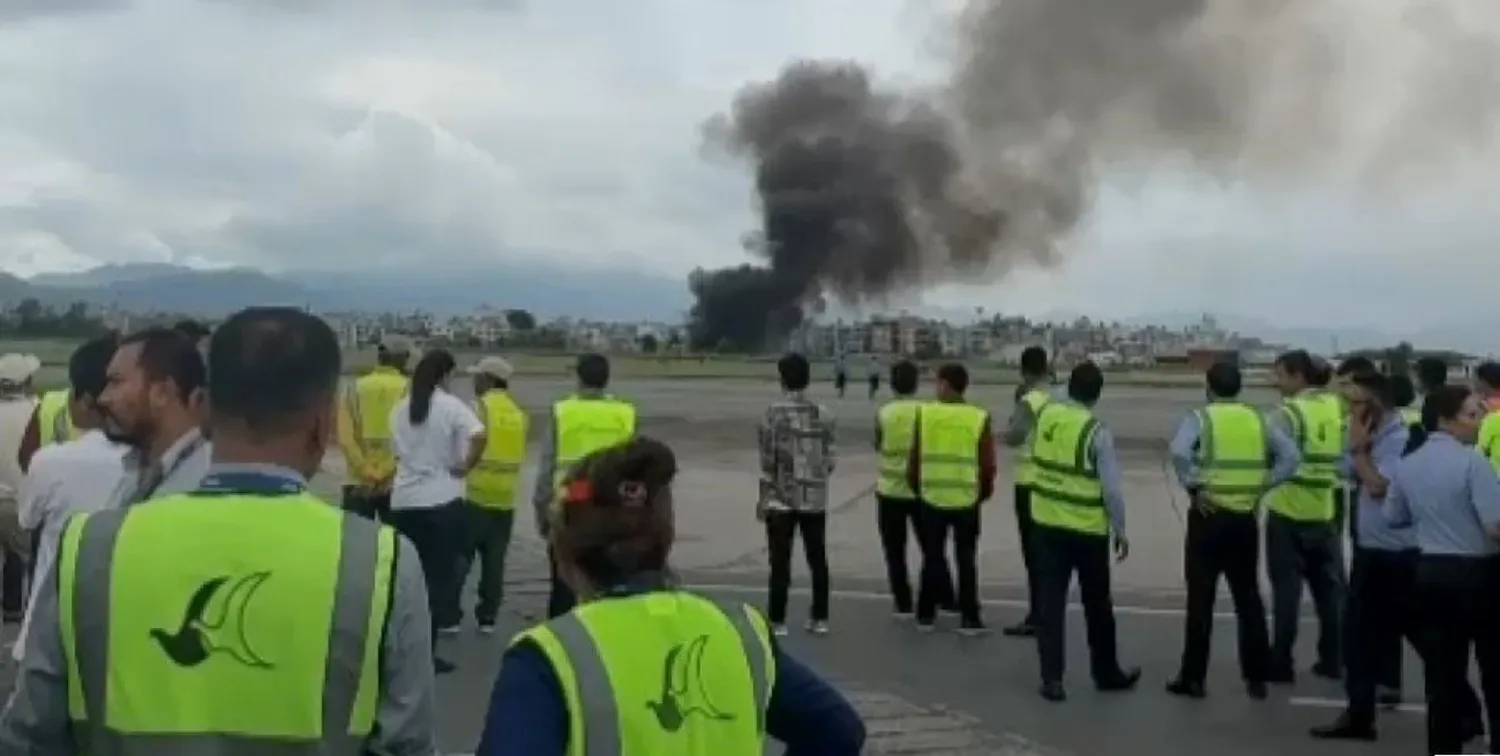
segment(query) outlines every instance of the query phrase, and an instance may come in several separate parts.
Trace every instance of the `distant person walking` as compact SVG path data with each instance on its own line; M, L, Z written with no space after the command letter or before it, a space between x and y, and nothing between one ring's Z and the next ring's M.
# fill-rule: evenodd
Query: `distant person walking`
M868 398L873 401L877 395L880 387L882 368L882 364L880 358L876 355L869 355L868 366L868 383L869 391Z
M847 385L848 373L847 356L842 354L836 359L834 382L838 397L844 398Z

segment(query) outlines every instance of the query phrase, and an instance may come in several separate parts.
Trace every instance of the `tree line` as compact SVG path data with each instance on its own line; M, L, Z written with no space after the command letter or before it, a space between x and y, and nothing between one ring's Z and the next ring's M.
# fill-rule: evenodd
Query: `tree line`
M25 298L0 310L0 335L11 338L42 339L54 338L85 339L103 332L108 327L102 314L96 311L86 302L76 301L63 308L45 304L34 298Z

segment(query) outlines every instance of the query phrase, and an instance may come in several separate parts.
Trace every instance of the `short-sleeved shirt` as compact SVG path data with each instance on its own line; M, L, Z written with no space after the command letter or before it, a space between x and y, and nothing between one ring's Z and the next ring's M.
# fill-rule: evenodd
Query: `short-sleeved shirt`
M471 407L442 388L433 392L428 417L419 425L410 421L410 397L404 398L393 407L390 419L393 450L397 459L397 469L392 485L391 510L404 510L434 508L462 498L465 491L465 479L453 473L464 461L472 438L484 433L484 426Z
M1388 519L1396 527L1414 527L1417 546L1425 555L1490 556L1500 552L1500 546L1490 536L1490 530L1500 523L1500 485L1489 464L1476 449L1463 445L1451 436L1441 432L1432 434L1423 446L1399 461L1391 478L1384 508Z

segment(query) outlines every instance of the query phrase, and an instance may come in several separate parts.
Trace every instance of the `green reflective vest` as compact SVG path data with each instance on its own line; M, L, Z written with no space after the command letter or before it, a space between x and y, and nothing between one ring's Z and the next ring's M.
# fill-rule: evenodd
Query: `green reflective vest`
M569 716L568 756L760 756L764 752L765 717L776 672L768 628L759 613L744 605L721 605L682 591L663 591L584 603L569 613L520 633L511 644L527 640L535 643L549 661L560 682Z
M46 445L74 440L80 435L71 422L68 406L70 392L67 388L45 392L37 405L37 417L40 445Z
M554 490L558 491L571 468L584 457L595 451L623 443L634 436L636 424L636 410L630 403L608 396L597 398L571 396L556 403L553 408L556 436Z
M515 492L525 454L528 418L524 410L518 406L507 391L496 389L487 392L479 398L478 407L486 429L486 445L479 464L466 478L466 499L477 507L502 511L512 511L514 504Z
M1031 457L1036 469L1031 498L1032 516L1035 523L1090 535L1106 535L1109 531L1109 521L1092 446L1099 424L1091 409L1071 402L1049 402L1039 415L1031 444Z
M379 649L391 591L396 544L393 529L343 512L307 493L280 496L186 494L164 497L134 507L75 516L64 528L58 560L60 626L67 668L70 716L85 753L115 756L195 756L199 754L264 754L278 756L362 755L373 726L379 692Z
M878 494L893 498L912 499L916 497L907 480L907 470L911 447L915 438L917 419L922 402L906 398L889 401L878 411L877 418L880 434L880 463L876 488Z
M1403 421L1406 425L1414 427L1422 427L1422 414L1420 408L1410 407L1403 407L1399 410Z
M960 509L976 506L979 494L980 460L978 450L988 415L984 410L966 403L942 402L930 402L920 405L919 416L920 496L925 503L940 509Z
M1343 454L1345 430L1340 404L1328 400L1325 394L1303 394L1286 401L1279 410L1285 415L1292 438L1298 445L1302 458L1301 463L1292 479L1271 491L1268 504L1272 511L1294 521L1313 523L1331 522L1335 516L1334 491L1339 481L1338 466Z
M1249 405L1238 402L1214 402L1195 412L1200 422L1200 433L1197 460L1203 489L1209 494L1213 504L1231 511L1252 512L1265 490L1270 464L1264 420L1259 412Z
M1030 443L1025 443L1021 448L1016 470L1016 479L1018 484L1025 486L1031 485L1035 479L1036 469L1030 458ZM1033 433L1035 429L1035 419L1040 416L1041 409L1050 401L1051 396L1046 390L1039 388L1034 388L1022 395L1021 402L1030 409L1033 419Z

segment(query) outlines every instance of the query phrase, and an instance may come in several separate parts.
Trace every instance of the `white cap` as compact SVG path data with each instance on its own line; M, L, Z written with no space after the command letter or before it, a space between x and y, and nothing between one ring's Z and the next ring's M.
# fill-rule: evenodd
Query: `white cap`
M28 354L24 355L17 353L7 353L0 357L0 382L18 384L23 383L32 377L39 369L41 365L40 361L36 356Z
M484 374L502 380L508 380L515 372L509 362L498 356L489 356L481 359L474 365L467 368L467 372L472 375Z

